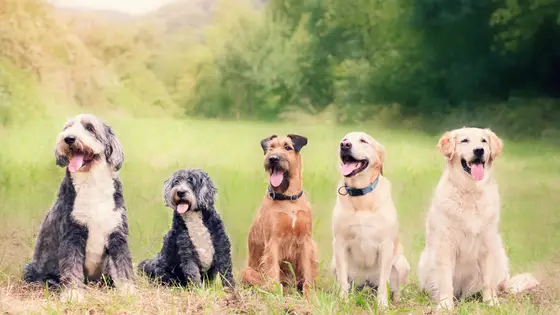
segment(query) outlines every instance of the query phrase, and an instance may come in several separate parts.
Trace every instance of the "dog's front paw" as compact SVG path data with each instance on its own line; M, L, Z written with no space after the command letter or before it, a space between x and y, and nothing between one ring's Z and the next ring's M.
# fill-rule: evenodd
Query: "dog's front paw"
M79 303L83 301L84 297L84 293L82 289L70 288L69 289L65 289L61 294L60 298L61 302L65 303L70 302L75 303Z
M376 299L377 300L377 304L379 309L384 309L388 308L388 297L385 295L378 295Z
M448 297L450 298L445 298L440 301L437 307L438 310L442 309L443 310L452 310L454 307L454 302L452 297Z
M342 300L346 300L348 297L349 291L348 293L349 289L347 288L343 288L342 286L339 290L339 298L344 299Z
M395 292L394 292L391 297L392 297L392 303L395 304L399 303L400 299L400 291L399 293Z
M496 295L492 295L492 296L485 298L483 298L483 301L487 303L488 305L492 307L496 307L499 306L499 301L497 296Z

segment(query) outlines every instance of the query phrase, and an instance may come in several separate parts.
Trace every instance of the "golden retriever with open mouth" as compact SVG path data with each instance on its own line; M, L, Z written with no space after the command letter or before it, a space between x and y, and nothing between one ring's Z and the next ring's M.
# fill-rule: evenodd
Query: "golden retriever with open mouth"
M333 239L333 259L331 268L340 286L340 295L345 298L352 283L358 287L371 287L377 290L377 302L380 308L388 306L387 281L390 287L394 301L398 301L401 284L408 282L408 274L410 267L402 252L402 246L399 242L397 214L391 195L391 184L383 175L383 165L385 158L385 148L369 135L362 132L351 132L344 136L339 146L340 168L343 178L339 184L337 200L332 217Z
M438 308L452 309L454 305L454 298L463 298L482 291L482 300L496 306L498 293L505 292L516 293L532 289L539 285L538 281L529 274L523 274L510 278L509 274L508 259L499 233L500 201L497 183L494 176L493 164L502 150L503 144L496 134L489 129L469 128L463 128L446 132L439 141L437 147L447 159L447 165L436 189L426 222L426 243L419 262L419 279L422 288L431 292L434 299L439 303Z

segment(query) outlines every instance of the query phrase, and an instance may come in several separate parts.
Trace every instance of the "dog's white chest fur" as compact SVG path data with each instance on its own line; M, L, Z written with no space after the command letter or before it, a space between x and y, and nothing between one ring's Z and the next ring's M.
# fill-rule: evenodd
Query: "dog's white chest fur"
M383 240L385 235L385 221L379 214L363 211L352 213L343 212L338 214L334 223L335 233L335 237L345 244L348 251L347 257L350 269L356 268L363 269L376 268L377 260L378 247Z
M214 254L215 251L210 233L203 222L201 211L188 211L182 215L187 227L188 233L191 241L196 250L202 267L202 271L206 272L212 265Z
M86 245L85 260L84 266L86 273L90 276L96 276L99 272L108 237L122 222L121 213L115 209L114 199L113 195L115 191L112 175L108 165L102 162L94 167L90 172L77 172L72 174L73 182L76 194L72 216L76 221L88 228L88 237Z
M380 248L381 244L388 240L393 241L397 226L396 213L393 206L379 203L381 207L376 210L367 209L353 210L347 209L351 206L348 203L338 199L333 214L333 235L337 243L341 246L340 250L344 250L348 275L357 284L362 284L367 281L373 284L377 285L379 280Z

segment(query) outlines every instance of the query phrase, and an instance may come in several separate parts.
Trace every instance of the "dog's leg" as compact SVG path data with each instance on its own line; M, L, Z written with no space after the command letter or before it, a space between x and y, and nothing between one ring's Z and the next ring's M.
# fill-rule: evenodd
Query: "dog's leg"
M383 308L388 308L388 292L387 288L388 282L390 278L392 268L394 244L392 241L386 241L381 244L379 250L379 280L377 294L377 299L378 307Z
M185 277L187 281L187 285L191 284L199 287L202 283L202 276L199 267L194 259L196 256L194 252L194 246L190 240L186 230L177 235L177 244L179 260L180 260L179 264L181 271Z
M402 244L401 246L401 250L399 250L399 255L394 260L392 268L390 284L392 295L392 299L394 303L398 303L400 296L400 291L401 285L408 283L408 275L410 270L410 266L407 260L402 251Z
M333 252L335 256L335 262L336 276L339 286L339 295L344 298L347 296L349 289L348 275L347 254L346 246L340 238L335 238L333 241Z
M391 293L392 303L398 303L398 302L400 298L400 288L399 273L396 268L395 266L392 266L390 278L389 282L391 290Z
M451 244L441 241L435 254L435 260L436 280L439 297L438 309L445 309L450 310L454 308L453 276L454 268L454 257L452 257L455 253Z
M118 230L110 234L107 244L107 250L110 261L109 275L114 282L118 290L124 293L133 294L135 293L134 280L134 275L131 256L128 245L125 230Z
M487 252L482 258L480 262L480 266L482 275L482 283L483 291L482 289L483 302L487 302L490 306L499 305L496 292L497 287L496 286L494 276L494 258L493 253Z
M210 222L216 231L213 236L214 240L213 240L215 252L213 258L212 268L207 273L210 279L214 278L216 273L220 276L223 286L227 288L231 288L235 286L232 270L231 251L231 244L226 234L222 221L215 216L211 222Z
M483 252L479 261L479 266L482 278L482 292L483 302L487 302L491 306L498 305L499 303L497 297L497 289L498 282L496 278L498 271L496 267L498 259L497 255L501 254L500 250L502 246L501 242L498 241L494 235L497 235L497 231L490 231L487 235L485 243L487 249Z
M83 299L83 291L85 287L84 282L84 270L85 252L88 235L88 231L86 227L77 224L73 222L69 222L58 249L58 254L61 284L65 289L61 296L61 301L73 301L78 302Z
M59 244L57 224L60 221L57 216L58 212L56 207L50 209L41 225L37 239L32 260L24 266L22 276L25 281L30 283L37 282L46 283L49 287L58 286L60 285L58 262L58 252Z
M180 267L187 281L188 285L193 284L191 285L200 286L202 285L202 280L201 273L199 267L196 262L192 259L188 259L187 261L181 262Z
M310 290L312 289L314 281L314 275L317 271L317 262L315 245L311 239L307 239L303 244L301 255L300 254L301 260L302 277L303 279L302 290L307 300L309 300L310 296Z
M157 281L163 284L169 284L176 280L173 274L167 271L167 263L159 252L153 259L149 259L145 260L138 264L138 272L146 274L149 278Z
M242 272L242 282L249 285L261 285L262 283L262 277L261 273L254 269L249 266L247 266Z
M221 278L222 284L225 288L231 288L235 286L235 282L232 271L232 266L229 249L227 251L224 247L222 251L218 251L214 254L213 267L207 272L209 279L213 279L218 274Z
M264 254L261 263L261 268L266 276L267 285L280 282L280 264L279 249L278 240L273 236L265 246Z

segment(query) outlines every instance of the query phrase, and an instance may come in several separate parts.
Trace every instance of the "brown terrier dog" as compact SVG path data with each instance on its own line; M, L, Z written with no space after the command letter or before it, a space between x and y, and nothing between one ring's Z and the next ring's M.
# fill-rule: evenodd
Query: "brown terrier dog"
M293 274L298 287L304 294L308 298L310 289L318 272L318 267L315 242L312 238L312 217L309 204L302 188L301 170L302 164L300 152L301 148L307 144L307 137L290 134L286 137L271 136L261 141L261 145L265 154L264 167L270 176L268 189L257 215L253 222L248 238L248 266L242 271L242 281L250 285L269 285L273 283L289 284Z

